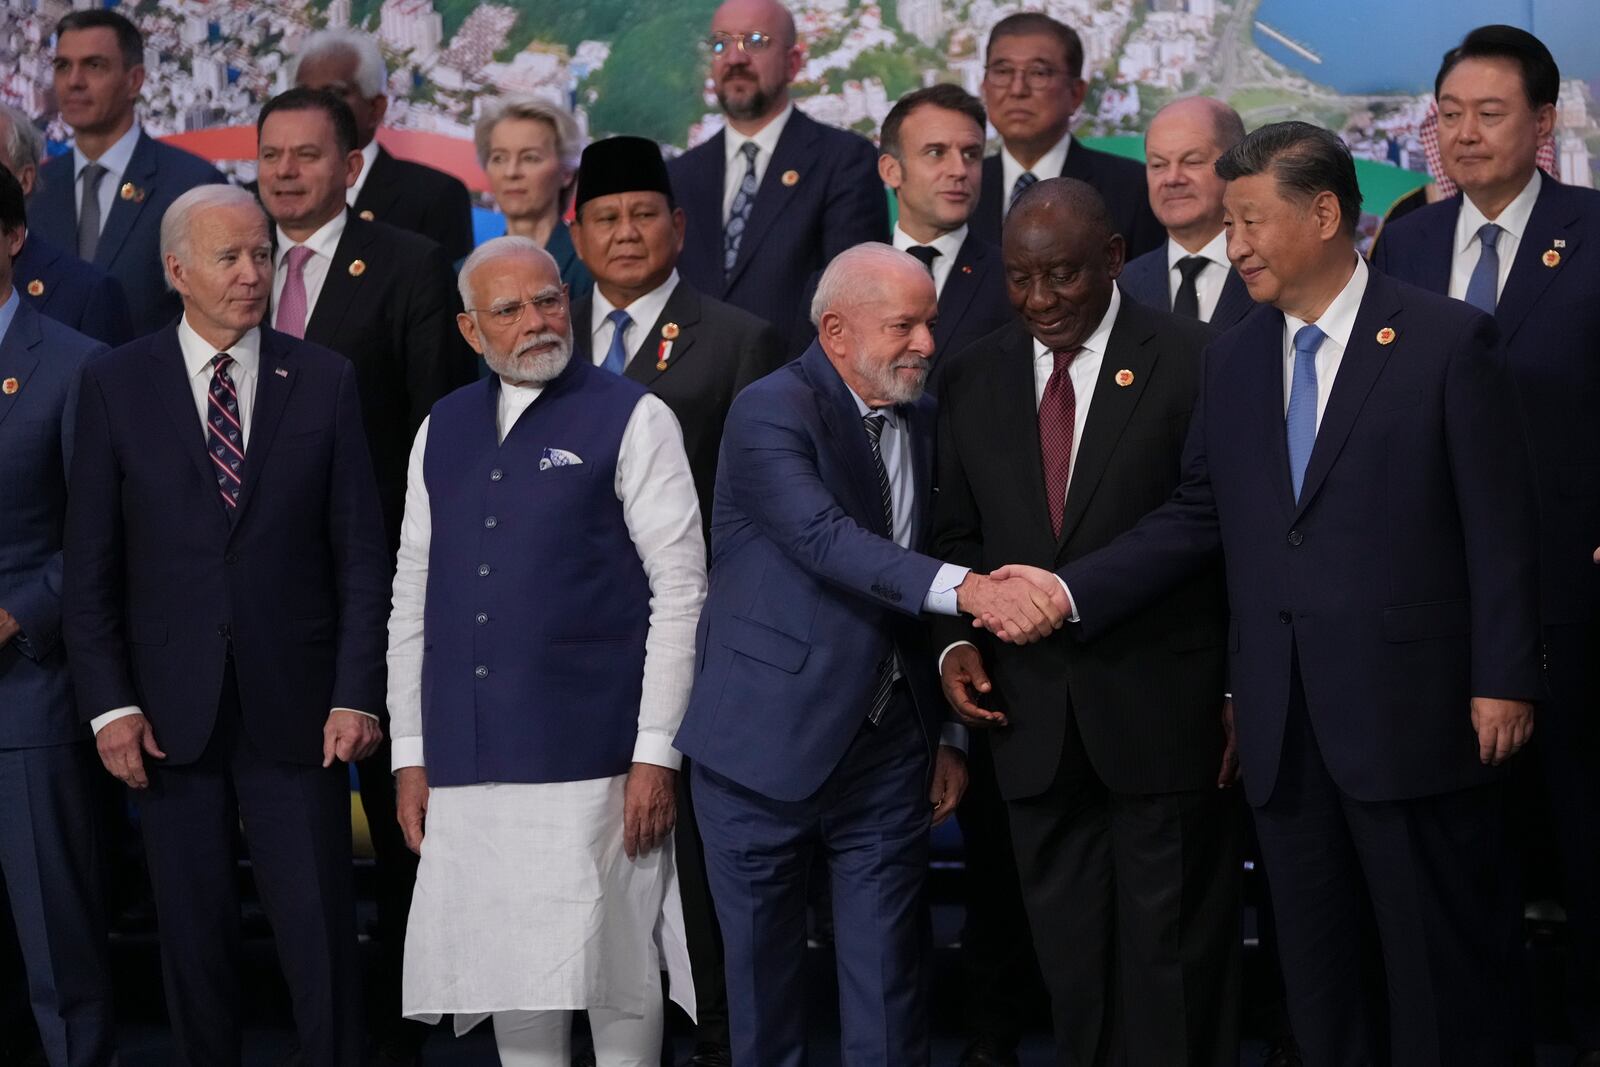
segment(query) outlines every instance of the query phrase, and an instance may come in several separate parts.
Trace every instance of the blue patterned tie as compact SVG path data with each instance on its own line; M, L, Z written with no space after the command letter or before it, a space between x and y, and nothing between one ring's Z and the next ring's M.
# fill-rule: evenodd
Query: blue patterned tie
M1038 181L1038 177L1030 171L1026 171L1019 175L1015 182L1009 198L1007 210L1014 206L1021 194Z
M1496 245L1502 230L1496 223L1485 223L1476 233L1481 246L1480 256L1470 277L1464 299L1468 303L1491 315L1496 311L1500 263Z
M882 413L872 412L862 417L864 426L867 431L880 494L880 499L889 539L894 540L893 500L889 477L882 457L880 439L885 426L885 417ZM878 665L876 678L869 703L868 720L875 725L879 723L889 701L897 671L894 651L891 646L891 651Z
M234 359L225 353L219 353L211 361L214 369L208 393L206 440L223 503L231 510L237 508L242 485L242 466L244 458L244 442L235 387L227 369Z
M724 232L724 274L731 274L737 261L741 242L753 205L757 190L755 163L759 148L753 141L748 141L739 149L747 161L747 168L733 202Z
M1290 469L1295 501L1299 500L1305 474L1315 441L1318 386L1315 356L1325 335L1316 325L1305 325L1294 336L1295 358L1290 396L1285 422Z
M628 358L625 337L626 330L633 324L631 318L625 310L617 309L608 314L607 321L613 324L614 328L611 341L602 368L619 375L623 374Z

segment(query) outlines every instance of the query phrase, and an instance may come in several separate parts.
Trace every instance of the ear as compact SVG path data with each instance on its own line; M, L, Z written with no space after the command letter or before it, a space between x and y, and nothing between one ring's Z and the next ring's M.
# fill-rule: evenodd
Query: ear
M183 266L175 254L169 253L164 256L163 260L167 276L171 283L173 289L181 296L189 296L189 288L185 279Z
M346 171L344 184L346 189L353 187L357 181L365 161L360 150L353 150L346 156Z
M1339 237L1345 225L1337 196L1330 190L1324 190L1316 195L1312 202L1311 207L1317 226L1318 235L1323 241ZM1351 220L1350 226L1358 225L1359 220Z
M832 351L837 349L845 328L844 317L837 312L830 310L824 312L818 325L819 340L823 343L823 347Z
M27 234L26 225L21 225L12 230L0 230L0 238L3 238L3 246L8 260L14 260L21 250Z
M675 256L681 253L684 244L686 233L686 216L682 208L674 208L672 214L672 223L675 235L674 250Z
M1121 234L1113 234L1106 245L1106 255L1107 273L1113 281L1118 278L1123 271L1126 260L1126 243Z
M789 49L786 55L786 71L785 84L792 83L798 75L804 64L805 58L805 49L803 44L798 43Z
M476 353L481 355L483 351L482 341L479 336L474 318L470 313L462 312L456 316L457 325L463 337Z
M1078 76L1069 85L1067 91L1068 98L1071 104L1070 113L1074 115L1080 110L1086 97L1089 82Z
M380 94L371 99L375 127L382 127L385 118L389 101L385 94Z
M1536 109L1535 114L1537 143L1541 144L1552 136L1556 119L1556 107L1551 104L1545 104Z
M881 154L878 159L878 172L883 183L891 189L898 190L904 182L904 174L902 164L892 155L886 152Z
M146 73L143 63L139 63L130 68L128 72L128 82L132 96L138 97L145 81Z

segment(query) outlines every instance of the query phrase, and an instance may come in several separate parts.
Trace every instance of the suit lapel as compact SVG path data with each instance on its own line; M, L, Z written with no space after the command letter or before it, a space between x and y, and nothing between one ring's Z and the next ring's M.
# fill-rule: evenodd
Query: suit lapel
M0 346L0 379L8 383L15 382L15 389L0 390L0 424L4 423L9 414L20 404L30 376L37 366L39 356L33 351L39 344L42 336L36 313L18 296L11 297L19 302L13 320Z
M46 164L41 170L44 178L27 203L27 213L31 229L54 235L57 241L66 244L69 237L76 234L75 179L75 156L68 152ZM75 242L71 247L76 250Z
M983 243L969 231L959 250L938 300L938 319L934 335L934 353L936 358L943 354L949 339L956 331L967 311L985 273L991 267Z
M1012 323L992 361L991 384L995 420L994 431L998 439L996 453L1014 458L1005 468L1013 472L1016 482L1015 499L1019 501L1031 528L1042 532L1044 541L1052 540L1044 480L1038 428L1038 405L1034 375L1034 339L1020 323Z
M973 227L972 235L995 245L999 244L1002 227L1004 197L1008 193L1000 188L1004 175L1001 157L997 154L985 158L982 165L982 173L978 206L968 223Z
M811 120L797 109L791 115L775 147L758 190L739 249L734 268L728 275L727 283L731 287L753 259L760 245L790 204L796 192L808 179L819 180L816 171L819 162L811 146L819 134ZM792 184L785 183L782 176L792 170L799 178Z
M674 194L690 220L705 220L690 226L686 241L697 241L701 261L714 265L717 276L722 276L723 192L725 188L725 166L726 134L720 130L698 151L682 158L683 170L689 172L673 183Z
M371 219L382 220L391 213L401 191L400 184L392 180L389 172L393 169L393 158L380 146L372 166L353 207L354 213L371 212Z
M1543 176L1540 190L1496 309L1496 318L1504 343L1509 343L1545 290L1570 260L1581 242L1577 231L1570 228L1578 219L1567 207L1563 188L1553 179ZM1558 257L1556 267L1545 266L1544 256L1553 251Z
M926 544L934 475L935 403L926 396L913 404L900 406L897 410L909 435L913 460L913 509L910 547L915 550Z
M694 346L698 332L695 328L701 317L701 303L698 293L681 278L663 308L661 315L640 338L638 346L627 364L624 376L649 388L660 377L676 370ZM677 336L672 339L665 370L659 367L660 345L667 340L664 330L668 322L678 325Z
M210 490L206 495L213 503L218 518L227 519L226 508L216 490L217 477L206 449L205 428L198 411L177 335L177 327L173 325L165 328L151 343L149 355L156 365L150 377L152 386L160 398L182 452L188 455L203 484Z
M155 188L157 169L155 147L149 136L141 131L123 177L123 184L132 186L135 191L130 198L123 198L120 188L114 191L111 208L96 247L94 264L107 269L116 257Z
M877 480L867 436L854 398L818 344L814 342L801 358L806 374L817 392L820 414L831 439L849 474L855 498L853 514L874 533L892 539L892 531L885 529Z
M305 339L331 348L342 320L350 308L361 302L362 292L373 263L363 260L366 269L358 276L350 271L351 264L364 255L374 236L374 228L347 209L345 229L335 250L315 306L306 324Z
M244 465L243 485L233 517L235 525L244 517L266 463L294 381L292 338L263 327L260 332L261 348L257 375L256 394Z
M1264 313L1250 317L1241 327L1242 336L1236 347L1251 363L1236 385L1242 393L1241 408L1255 427L1255 433L1266 449L1263 460L1277 510L1285 514L1295 510L1287 447L1284 392L1283 343L1284 319L1281 312L1269 307Z
M592 313L592 297L584 296L572 302L570 308L570 319L573 338L573 360L586 360L593 362L591 344L593 325L591 321Z

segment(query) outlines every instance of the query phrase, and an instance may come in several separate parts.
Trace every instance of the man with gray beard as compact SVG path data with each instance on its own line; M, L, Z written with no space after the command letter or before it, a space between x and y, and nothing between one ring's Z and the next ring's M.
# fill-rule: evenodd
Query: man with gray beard
M573 358L567 297L555 261L530 238L503 236L475 250L461 270L461 332L494 373L439 400L419 431L412 450L390 628L388 683L400 826L420 862L404 957L403 1013L429 1022L453 1013L458 1034L492 1016L502 1064L569 1064L570 1012L587 1010L599 1063L632 1066L657 1063L662 1036L661 970L668 971L673 998L695 1014L671 844L679 757L672 746L692 682L695 625L706 590L705 553L695 489L677 421L663 402L634 381Z

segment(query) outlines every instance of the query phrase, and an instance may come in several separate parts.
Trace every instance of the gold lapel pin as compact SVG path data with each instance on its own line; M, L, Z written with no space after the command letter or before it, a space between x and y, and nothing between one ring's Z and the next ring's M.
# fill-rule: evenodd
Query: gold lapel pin
M16 394L20 388L19 380L15 377L8 377L0 385L0 392L8 396Z
M1394 341L1397 335L1394 329L1386 327L1377 332L1376 341L1381 345L1389 345Z
M1117 371L1114 378L1116 384L1120 387L1126 387L1131 386L1135 379L1134 373L1129 369L1124 368Z
M1542 258L1543 265L1549 268L1555 268L1561 263L1561 254L1553 248L1544 252Z
M142 202L145 195L143 190L130 182L124 182L120 188L119 195L122 200L127 201Z
M366 269L366 265L362 259L355 259L350 264L348 268L348 272L350 276L358 278L363 275Z
M26 291L31 297L39 297L43 295L45 291L45 283L40 279L34 279L28 283Z
M791 187L798 183L800 176L797 171L792 169L784 172L781 179L783 185Z
M677 339L680 334L680 328L677 323L668 321L661 329L661 337L669 341Z
M364 221L374 221L375 215L373 211L369 209L365 209L359 212L358 217Z

